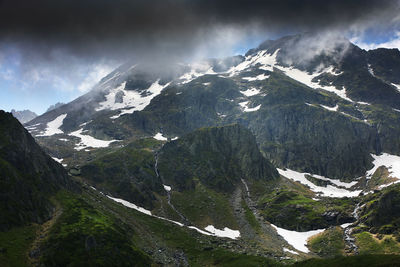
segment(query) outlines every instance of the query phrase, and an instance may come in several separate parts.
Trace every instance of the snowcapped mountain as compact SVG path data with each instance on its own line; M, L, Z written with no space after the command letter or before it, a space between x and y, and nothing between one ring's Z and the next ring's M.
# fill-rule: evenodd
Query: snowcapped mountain
M200 127L239 122L251 129L268 158L278 166L293 168L330 177L350 180L362 175L372 164L370 153L378 154L383 151L400 155L400 143L396 136L400 129L392 126L399 120L400 96L397 68L382 68L384 64L391 66L400 59L400 53L391 50L367 51L360 49L345 39L328 42L318 35L304 34L267 41L246 53L245 57L238 56L219 60L215 59L191 65L177 64L160 65L127 63L103 78L90 92L67 104L44 114L31 121L26 127L45 146L48 138L62 146L67 144L76 150L123 145L125 141L155 135L161 131L165 138L180 136ZM378 60L376 54L390 54L384 62ZM308 146L313 153L307 153L303 148ZM321 49L321 43L331 45ZM340 155L340 161L333 160Z
M400 233L398 224L400 197L400 54L398 50L381 49L365 51L346 40L311 34L301 34L264 42L242 56L205 60L195 64L127 62L105 77L88 93L67 104L55 108L24 125L43 149L69 171L69 177L80 185L82 191L79 196L63 192L56 197L66 211L43 247L42 261L52 263L69 257L57 256L60 251L72 254L94 248L107 261L109 250L122 251L147 265L153 262L170 265L214 265L206 259L238 257L247 263L254 260L256 265L272 265L270 259L287 263L308 258L391 252L400 254Z

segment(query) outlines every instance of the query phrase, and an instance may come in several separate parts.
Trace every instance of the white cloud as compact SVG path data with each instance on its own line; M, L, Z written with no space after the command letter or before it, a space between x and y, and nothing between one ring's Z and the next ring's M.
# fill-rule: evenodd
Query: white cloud
M395 48L400 49L400 31L397 31L395 35L395 37L388 41L380 43L368 43L362 40L362 38L358 36L356 36L350 39L351 42L355 44L361 48L366 50L370 50L380 48Z
M112 67L108 66L110 65L99 64L99 65L94 66L93 70L89 72L84 80L77 87L80 92L85 92L89 91L92 87L104 77L112 71Z

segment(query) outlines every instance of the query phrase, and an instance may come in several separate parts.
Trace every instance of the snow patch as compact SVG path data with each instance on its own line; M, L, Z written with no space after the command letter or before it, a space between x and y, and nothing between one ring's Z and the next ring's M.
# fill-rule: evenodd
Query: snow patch
M396 84L392 83L390 84L393 85L400 93L400 84Z
M348 227L354 223L346 223L339 226L344 229Z
M350 102L354 101L349 98L348 98L346 94L346 90L344 86L343 85L342 90L338 90L335 86L324 86L312 81L314 78L326 72L331 73L332 69L332 67L325 69L320 72L316 72L312 74L310 74L306 72L292 67L287 67L277 66L275 67L279 69L282 71L288 76L293 79L298 81L314 89L322 89L334 93L340 97Z
M163 185L164 189L169 192L170 190L171 192L171 186L165 185Z
M268 79L271 76L267 75L266 76L263 72L263 74L258 75L255 77L242 77L243 80L251 81L262 80Z
M382 189L398 183L400 183L400 180L396 180L396 181L385 184L379 186L378 189L381 190Z
M70 133L69 135L77 137L81 139L81 142L76 145L74 149L79 151L88 147L98 148L103 147L107 147L112 143L121 140L112 140L108 141L102 140L97 139L89 135L86 135L82 134L83 130L82 128L78 130Z
M189 65L191 68L191 70L180 77L177 79L181 81L180 84L185 84L190 82L195 79L201 76L208 74L217 74L209 64L205 62L202 62L190 65Z
M122 110L120 114L110 117L111 119L115 119L125 114L131 114L135 111L140 111L144 109L148 105L149 105L152 99L161 93L162 90L170 84L160 85L158 79L147 89L140 93L134 90L125 90L126 81L119 86L113 89L105 96L106 100L100 103L98 108L96 108L96 111L107 109L112 110ZM121 103L116 103L116 97L118 93L122 94L121 99Z
M99 103L99 107L95 109L98 111L106 109L115 110L119 109L124 108L130 104L127 103L129 98L130 98L134 99L135 95L139 95L137 92L133 91L126 91L125 88L126 82L124 82L117 87L111 90L110 91L107 95L105 95L106 100L102 102ZM122 98L123 101L120 103L116 103L116 94L120 92L124 94ZM125 93L126 93L130 94L129 95L128 97Z
M373 70L370 63L369 65L368 63L368 70L371 75L371 76L376 77Z
M279 235L280 235L292 246L296 249L300 251L305 253L309 253L309 249L306 247L307 241L309 238L326 230L324 229L320 229L304 232L299 232L283 229L271 224L271 226L275 228Z
M200 233L206 235L211 236L215 235L211 233L200 229L194 226L188 226L189 229L191 229L195 230Z
M217 115L221 118L225 118L227 115L217 112Z
M85 126L93 121L91 120L88 121L80 124L79 127L81 127Z
M383 166L387 167L389 171L391 176L400 179L400 156L393 155L386 153L382 153L381 155L377 155L371 154L371 155L374 159L373 163L374 165L373 169L368 170L366 174L367 178L370 178L378 168L378 167Z
M320 106L324 108L324 109L328 109L327 110L336 112L338 109L338 105L337 105L334 107L330 107L323 105L320 104Z
M225 226L224 230L220 230L215 228L211 225L210 225L205 228L206 231L200 229L194 226L186 226L187 228L192 229L202 234L210 236L223 237L231 238L232 239L236 239L240 236L240 232L235 230L232 230L226 227ZM125 200L117 198L112 197L108 195L106 195L108 198L129 208L134 209L142 213L156 218L176 224L181 227L184 227L185 225L179 222L175 221L155 215L154 215L148 210L144 208L138 206ZM97 189L91 186L92 189L97 191ZM99 191L100 193L104 195L103 193Z
M253 88L249 88L251 89L247 89L246 91L241 91L239 92L248 97L256 95L260 93L261 91L259 89Z
M281 49L277 49L273 54L268 54L267 51L260 51L264 53L257 54L253 64L255 65L259 64L262 66L258 67L263 70L272 71L274 67L277 63L276 57L280 50Z
M328 73L335 76L338 76L343 74L343 72L336 72L334 71L334 67L332 66L327 68L323 71L326 73Z
M370 103L359 101L355 102L358 104L365 105L372 105Z
M342 186L348 188L349 188L357 183L356 181L349 183L345 183L338 180L327 178L317 175L306 173L302 173L298 172L288 169L284 170L280 169L277 169L280 174L294 181L296 181L309 187L314 193L319 193L323 196L328 197L335 197L339 198L348 197L355 197L359 195L362 190L351 191L344 189L331 185L327 185L326 187L318 186L311 182L312 181L307 180L306 175L309 175L319 179L329 181L338 186Z
M67 114L62 114L52 121L51 121L47 123L47 127L44 133L36 136L50 136L56 134L63 134L64 132L60 129L59 129L62 125L63 124L63 120L66 118Z
M240 237L240 232L237 230L233 230L226 227L222 230L220 230L216 228L212 225L208 225L208 226L204 228L207 231L212 233L216 236L221 237L225 237L233 239L236 239Z
M345 88L339 90L334 86L325 86L321 85L317 82L312 82L313 79L323 73L328 73L337 76L343 74L334 72L333 66L328 67L320 71L317 71L311 74L307 73L309 72L302 71L293 67L286 67L277 65L276 57L280 49L278 49L272 54L268 54L266 50L259 51L254 55L245 57L245 60L236 66L231 68L227 73L228 73L232 76L236 75L242 71L251 67L255 66L259 64L259 69L270 71L272 72L275 68L279 69L291 78L296 80L314 89L321 89L332 92L344 99L348 101L353 102L350 98L347 97ZM252 77L244 77L244 79L252 81Z
M140 212L151 216L152 215L151 211L148 210L138 206L125 200L117 198L113 198L113 197L107 195L107 197L111 199L116 202L120 203L124 206L134 209Z
M27 128L36 127L40 125L41 125L41 123L37 123L26 127Z
M55 158L57 157L52 157L52 159L61 164L63 160L64 159Z
M153 136L154 139L162 141L167 141L168 139L161 134L163 133L158 132L157 134Z
M273 68L276 64L276 57L279 51L279 49L278 49L272 54L268 54L266 50L258 51L255 55L251 56L247 56L244 61L228 70L227 73L229 73L231 77L246 69L252 66L259 64L262 66L258 67L263 70L272 71L273 71Z
M297 252L284 247L283 250L284 252L288 252L296 255L299 255L299 253Z
M41 126L41 123L39 123L32 125L24 127L29 131L35 130L40 124Z
M239 104L242 108L244 112L251 112L259 110L261 108L261 104L255 107L251 108L248 107L249 101L247 101L243 102L239 103Z
M357 181L347 182L343 182L337 179L326 178L326 177L314 174L309 174L315 178L326 181L328 181L336 185L337 186L341 187L350 188L356 184L357 184Z

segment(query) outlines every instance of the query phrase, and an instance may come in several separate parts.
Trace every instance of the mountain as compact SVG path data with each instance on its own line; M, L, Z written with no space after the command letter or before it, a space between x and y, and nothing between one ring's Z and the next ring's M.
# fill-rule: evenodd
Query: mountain
M17 111L13 109L12 108L11 112L15 118L17 118L21 123L25 123L30 121L38 116L37 114L29 110Z
M233 260L238 260L254 266L261 264L276 264L273 260L257 256L238 254L239 244L232 244L229 248L219 247L219 238L211 233L177 225L170 220L125 208L104 194L69 175L63 167L44 153L31 136L11 114L0 110L0 169L1 195L0 210L1 215L0 226L0 266L28 266L32 265L55 266L78 265L86 264L100 266L148 266L153 264L168 263L174 265L196 265L228 263ZM149 145L132 144L131 149L145 148ZM134 158L133 162L139 167L142 163ZM143 174L138 172L138 179Z
M363 50L342 37L333 39L327 35L305 33L266 41L244 55L189 64L166 62L128 62L105 77L89 92L73 101L43 114L25 125L44 151L62 163L73 181L79 184L82 192L59 194L56 198L65 211L48 240L41 245L40 260L50 265L68 265L70 257L90 264L92 259L99 259L100 265L110 264L110 259L132 255L125 263L130 263L137 257L144 266L153 263L171 265L237 265L287 264L313 257L336 258L332 260L309 260L297 265L351 264L360 260L359 253L369 259L371 264L396 262L399 257L380 254L400 254L399 227L397 213L400 172L400 118L399 51L390 49ZM107 251L120 251L111 256Z
M82 187L68 175L65 169L42 150L32 137L14 117L11 113L0 111L0 240L0 266L29 266L33 265L60 266L67 264L81 264L86 263L106 266L115 263L116 257L125 256L126 266L138 265L143 266L150 264L149 257L139 250L135 250L131 241L124 236L124 232L112 219L90 205L82 195Z
M172 64L165 68L148 64L125 64L103 79L92 91L68 104L46 113L29 123L28 128L40 141L50 139L61 147L66 143L55 139L54 133L59 134L59 139L65 139L79 146L83 136L90 136L102 141L131 140L146 136L151 137L162 129L165 136L180 136L201 127L213 126L239 122L247 127L254 133L263 153L276 165L344 180L351 180L362 175L372 166L370 153L377 154L384 152L400 154L400 144L396 136L399 130L396 126L399 119L399 93L395 78L396 68L390 76L382 73L382 62L378 62L373 55L375 51L363 51L346 40L341 40L328 50L317 49L311 44L320 42L318 37L306 34L286 37L273 41L266 41L257 48L249 51L245 57L237 57L220 60L210 60L193 65ZM400 56L385 48L381 53L388 53L386 63L390 68ZM303 60L292 47L303 48L309 55L313 51L318 51ZM87 148L92 145L83 142L81 147ZM119 144L104 142L102 146ZM69 155L75 151L69 150Z
M56 104L49 106L47 110L45 111L48 112L57 108L62 107L60 106L64 105L64 103L58 102Z
M0 173L1 183L0 194L2 199L0 209L2 215L0 221L0 229L5 230L17 225L23 225L32 222L41 223L47 220L51 215L54 207L50 201L50 196L54 194L59 190L66 187L71 186L69 180L67 173L62 166L45 153L41 149L30 135L16 119L10 114L0 110L0 157L1 169Z
M234 206L231 200L231 194L235 191L241 191L244 181L250 185L255 182L264 183L279 178L277 170L262 155L259 150L254 137L247 129L239 125L230 125L219 127L201 128L178 139L166 143L151 138L133 142L126 146L106 155L101 156L81 167L81 177L100 190L148 209L153 213L182 222L204 227L211 224L217 227L222 226L237 226L237 219L234 215ZM195 195L200 198L206 197L205 192L209 194L206 206L190 199ZM180 213L176 211L175 205L179 207ZM201 221L198 216L204 216ZM221 218L222 213L227 216ZM203 220L207 217L207 223Z

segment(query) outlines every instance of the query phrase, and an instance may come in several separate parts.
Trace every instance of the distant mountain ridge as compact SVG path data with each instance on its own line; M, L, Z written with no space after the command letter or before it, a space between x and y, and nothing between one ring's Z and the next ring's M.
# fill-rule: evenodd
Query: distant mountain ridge
M64 106L64 103L58 102L57 103L50 106L49 105L48 109L45 111L48 112L62 106L63 104Z
M22 124L30 121L38 116L36 113L29 110L17 111L13 109L12 108L11 112L15 118L17 118Z

